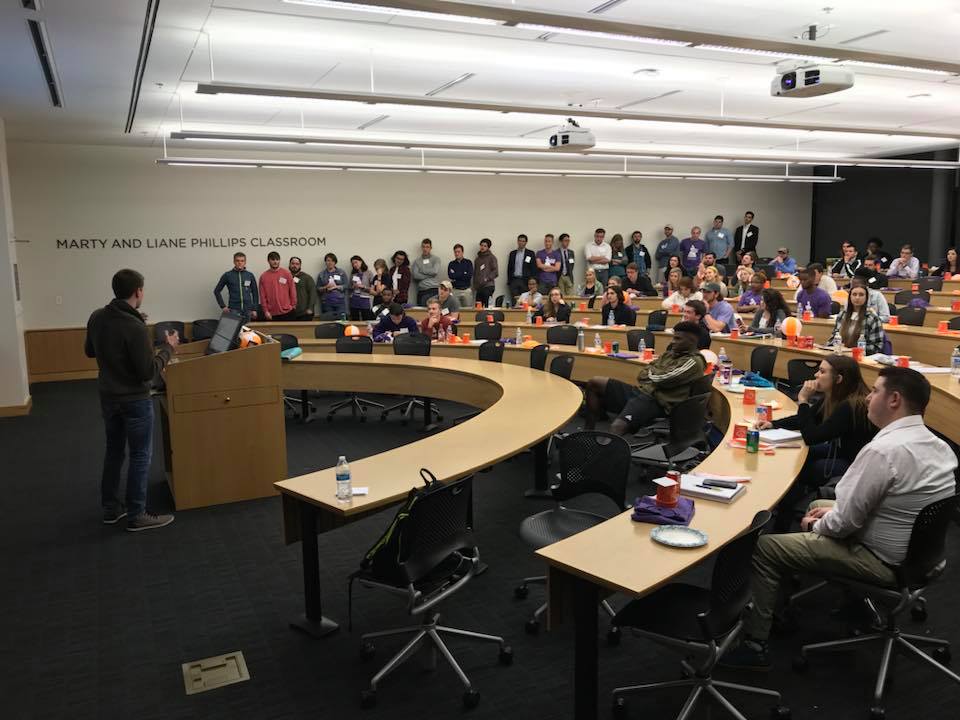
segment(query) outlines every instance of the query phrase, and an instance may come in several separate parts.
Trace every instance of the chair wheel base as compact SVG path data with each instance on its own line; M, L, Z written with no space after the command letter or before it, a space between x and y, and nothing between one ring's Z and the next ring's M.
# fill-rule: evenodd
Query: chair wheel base
M507 645L501 647L499 653L498 660L501 665L508 666L513 665L514 654L511 646Z
M771 711L770 716L772 720L791 720L792 716L792 712L789 707L782 705L778 705L770 709Z
M937 647L932 654L933 658L943 665L949 665L952 659L950 648L945 646Z
M360 653L361 659L365 661L371 659L375 654L376 650L376 646L371 642L364 642L361 646Z
M540 628L540 622L535 619L531 619L526 622L525 626L525 630L527 634L534 635L538 635Z
M377 693L373 690L363 690L360 694L360 698L361 708L368 709L375 707L377 702Z
M869 712L869 716L870 720L885 720L885 709L882 707L876 706L871 708Z
M480 703L480 693L477 691L472 689L464 692L462 700L464 707L468 709L474 708Z
M622 633L620 627L610 627L607 633L607 644L612 647L619 646L622 638Z
M514 590L514 597L519 600L523 600L527 598L529 594L529 588L525 585L519 585Z
M618 697L614 699L611 710L612 716L618 720L622 720L626 718L628 708L626 700L624 697Z

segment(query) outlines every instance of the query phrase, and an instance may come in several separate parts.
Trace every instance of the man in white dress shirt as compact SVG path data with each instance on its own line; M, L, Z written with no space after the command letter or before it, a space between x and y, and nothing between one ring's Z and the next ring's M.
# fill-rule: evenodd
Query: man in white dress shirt
M887 271L887 276L891 278L896 277L914 279L918 278L920 266L919 261L913 254L911 245L907 244L901 247L900 256L891 262Z
M609 275L609 264L612 257L612 251L610 245L605 242L605 229L601 228L596 228L594 236L594 241L586 246L584 254L590 268L594 270L599 284L605 286Z
M867 399L869 420L881 430L861 451L836 486L836 501L814 501L802 521L800 533L761 535L753 556L752 590L754 606L746 618L744 641L720 661L725 666L766 671L770 666L767 642L781 579L799 571L813 571L894 587L896 580L892 567L904 562L915 518L927 504L955 495L957 460L949 446L926 429L922 416L930 397L930 384L924 376L911 368L883 367Z

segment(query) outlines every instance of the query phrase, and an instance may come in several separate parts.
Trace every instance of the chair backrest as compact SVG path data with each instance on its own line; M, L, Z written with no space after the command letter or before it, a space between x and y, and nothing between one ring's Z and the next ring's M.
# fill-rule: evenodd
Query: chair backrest
M669 432L668 455L672 456L687 448L696 446L702 449L706 447L707 438L704 429L710 393L691 395L692 396L672 407L669 418Z
M502 336L502 326L500 322L488 323L483 322L476 325L474 329L474 339L481 340L500 340Z
M623 437L605 432L585 430L559 436L556 441L560 466L560 482L552 490L555 498L562 501L588 493L598 493L606 496L614 503L618 511L622 511L626 503L626 486L631 464L630 446Z
M200 319L193 321L191 333L193 341L208 339L212 338L219 323L219 319Z
M393 349L395 355L406 355L429 356L431 352L431 340L428 335L420 333L404 333L399 335L395 335L393 339Z
M545 368L547 355L549 348L549 346L545 344L540 344L531 349L530 358L530 367L533 369L544 370Z
M960 496L955 495L929 504L921 510L914 522L905 560L898 572L900 583L912 587L925 585L944 560L945 556L946 533L950 522L953 518Z
M426 576L456 551L474 548L472 537L472 476L445 484L436 484L423 491L409 509L408 516L402 526L399 548L398 562L409 582L414 583Z
M797 387L807 380L813 380L820 364L820 360L806 359L792 359L787 361L787 375L788 382L791 387Z
M343 336L336 339L335 347L336 353L373 354L373 339L367 336Z
M495 307L503 307L504 301L504 295L500 295L495 298Z
M901 325L919 326L923 326L926 312L926 308L917 308L907 306L897 310L896 314Z
M948 329L953 330L960 330L960 316L952 318L948 321Z
M641 337L647 348L654 349L655 345L655 335L649 330L645 328L631 330L627 332L627 343L629 351L638 351Z
M550 373L564 378L570 381L575 359L573 355L559 355L551 360L550 367Z
M663 330L666 326L668 315L666 310L658 310L648 313L647 329L652 330Z
M546 338L548 344L554 344L576 346L577 343L578 329L575 325L568 324L554 326L548 327L547 331Z
M758 346L753 349L751 353L751 371L755 372L769 380L773 379L774 370L779 348L775 346Z
M943 277L924 277L918 279L917 283L921 291L941 291L943 286L944 281Z
M831 315L835 315L839 313L841 309L841 304L836 301L831 301L829 313L830 312Z
M327 323L322 323L315 326L314 335L316 339L335 339L343 336L344 332L344 327L342 324L334 322L329 322Z
M181 321L162 321L154 324L154 340L157 345L165 342L165 336L167 331L176 330L180 341L186 342L185 329L185 324Z
M281 351L287 350L295 347L299 347L299 340L295 335L284 333L273 333L272 336L281 346Z
M588 309L595 309L596 303L600 297L595 295L588 299L587 304Z
M894 302L898 305L907 305L912 301L916 299L921 299L928 303L930 302L930 295L928 290L921 290L914 292L908 289L897 291L894 297Z
M338 320L345 319L345 314L341 311L329 311L323 312L316 316L316 319L322 321L334 321Z
M750 579L752 572L752 558L759 535L771 517L770 511L762 510L756 514L748 530L722 548L717 555L713 571L710 592L710 610L697 616L706 637L717 638L728 633L738 621L751 596Z
M502 344L495 340L488 340L479 346L479 358L481 361L502 362L504 348Z
M505 318L505 313L501 310L487 309L485 310L478 310L475 314L475 320L478 322L486 322L488 316L491 316L495 322L504 322Z

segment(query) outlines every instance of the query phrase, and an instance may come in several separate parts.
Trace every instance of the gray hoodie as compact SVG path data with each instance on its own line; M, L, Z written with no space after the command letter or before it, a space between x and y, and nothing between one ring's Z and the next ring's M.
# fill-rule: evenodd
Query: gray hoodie
M438 288L440 280L438 277L441 267L441 263L439 258L432 255L426 258L419 256L411 262L411 271L413 280L417 283L418 289L421 291Z

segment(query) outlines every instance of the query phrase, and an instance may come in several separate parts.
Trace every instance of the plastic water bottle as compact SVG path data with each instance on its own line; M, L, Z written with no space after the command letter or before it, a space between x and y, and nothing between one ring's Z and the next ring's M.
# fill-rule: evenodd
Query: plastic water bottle
M642 357L646 349L646 346L644 338L641 336L640 340L638 344L638 350Z
M729 360L728 356L724 347L722 345L719 350L718 357L718 362L722 365L728 362Z
M866 352L866 343L865 338L863 334L861 334L858 340L857 345L860 351L865 358Z
M577 341L577 350L582 353L585 349L585 336L582 327L578 328Z
M960 346L954 348L951 358L951 377L960 380Z
M367 336L371 338L372 339L374 332L374 326L372 322L368 322L367 325Z
M525 321L527 324L531 324L533 320L532 312L530 308L528 307L525 317Z
M616 324L615 319L615 315L612 309L608 311L607 321L607 325L612 326Z
M805 311L812 314L812 307L809 301L808 300L805 307Z
M595 333L594 343L594 347L597 349L601 349L602 347L602 340L600 335L598 331L597 333Z
M336 475L336 496L338 501L343 502L349 502L352 498L351 472L345 456L339 456L335 471Z

